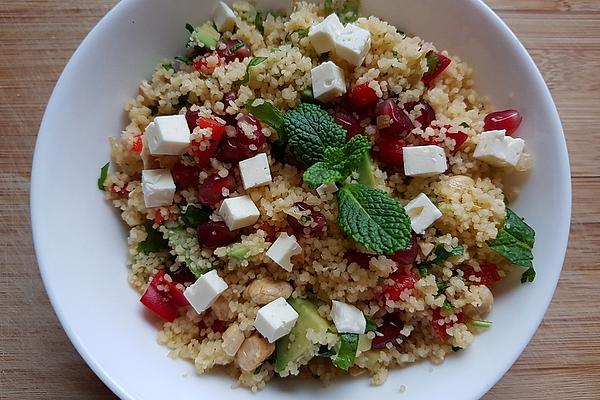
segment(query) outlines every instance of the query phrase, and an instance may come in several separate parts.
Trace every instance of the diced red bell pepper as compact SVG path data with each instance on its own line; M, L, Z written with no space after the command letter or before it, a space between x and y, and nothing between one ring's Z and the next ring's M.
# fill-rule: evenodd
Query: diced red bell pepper
M383 290L385 297L391 300L396 301L400 299L400 296L404 291L413 289L417 281L420 279L418 274L412 269L408 271L401 269L391 274L387 279L392 279L395 283L385 286Z
M140 300L148 309L165 321L172 322L177 316L179 309L189 304L182 292L177 288L175 282L170 282L165 279L165 272L160 270L154 277Z
M426 56L428 66L429 70L423 75L422 80L427 86L444 71L451 64L451 59L443 55L443 54L430 51Z
M496 283L500 281L501 277L495 264L481 264L480 267L480 271L475 271L473 267L469 266L462 267L463 272L465 281L470 282L474 285L488 285ZM473 276L479 278L479 282L470 281L468 277Z
M201 128L211 128L212 132L212 136L210 139L210 145L207 149L201 150L198 141L192 141L192 151L196 159L198 167L202 169L209 165L210 159L216 151L223 136L225 128L225 125L215 120L202 117L197 118L197 125Z
M208 53L198 57L193 60L193 67L196 71L200 71L202 73L206 75L212 75L214 71L218 66L222 65L223 61L222 57L218 56L217 51L216 52ZM208 58L214 56L218 57L218 62L214 65L209 65Z
M456 313L457 321L455 322L445 323L441 325L437 322L446 318L441 314L441 308L437 308L433 310L431 325L434 332L439 338L442 342L446 342L448 340L449 336L447 332L447 329L453 326L457 323L464 323L464 316L462 312Z
M132 145L132 151L137 153L141 153L143 147L142 136L143 135L139 135L134 137Z
M357 85L351 92L349 98L350 104L354 110L358 110L372 105L376 103L379 99L374 89L369 86L369 81L360 85Z

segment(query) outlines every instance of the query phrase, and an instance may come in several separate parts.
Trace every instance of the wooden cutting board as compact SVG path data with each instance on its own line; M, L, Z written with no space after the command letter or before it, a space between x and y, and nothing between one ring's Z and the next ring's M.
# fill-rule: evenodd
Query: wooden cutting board
M112 0L0 0L0 234L1 239L0 300L0 399L109 399L114 397L83 362L64 334L49 304L39 276L32 246L29 222L28 193L31 162L35 139L44 108L57 78L71 54L87 33L116 1ZM573 182L573 215L570 243L564 270L551 306L539 330L519 360L499 383L486 395L484 399L600 399L600 125L600 0L488 0L488 4L493 7L523 41L540 68L552 92L562 118L570 153ZM457 385L470 385L468 380Z

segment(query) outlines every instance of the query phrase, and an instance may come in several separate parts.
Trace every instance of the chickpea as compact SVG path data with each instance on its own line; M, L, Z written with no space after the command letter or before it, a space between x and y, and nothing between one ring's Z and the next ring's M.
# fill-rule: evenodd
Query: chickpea
M448 178L445 183L450 187L456 189L460 190L475 186L475 181L470 177L463 175L455 175Z
M251 300L259 305L264 305L280 297L287 298L292 295L293 288L289 283L282 281L275 281L270 278L263 278L252 281L245 291L244 296L247 300Z
M275 350L275 343L270 343L265 339L256 334L255 334L245 339L238 351L236 357L236 364L244 371L253 371L263 363Z
M493 304L493 294L487 286L483 285L479 285L477 286L472 286L470 289L473 294L479 296L481 303L477 305L467 304L464 308L464 314L468 317L472 319L480 319L484 317L491 311Z
M223 341L222 345L224 352L230 356L235 356L245 339L243 332L239 328L238 324L232 324L223 332L222 337Z

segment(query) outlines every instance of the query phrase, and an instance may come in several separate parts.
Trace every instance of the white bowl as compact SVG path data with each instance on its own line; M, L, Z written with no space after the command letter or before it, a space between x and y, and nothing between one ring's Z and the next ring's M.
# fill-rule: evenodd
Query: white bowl
M95 187L99 169L109 158L108 136L117 136L124 126L123 103L137 92L138 82L151 74L153 66L163 58L181 54L186 39L185 22L200 22L209 17L215 1L181 0L124 0L102 19L76 51L59 80L48 105L38 137L32 171L31 213L36 254L47 292L66 333L89 366L122 399L189 399L216 395L239 399L273 399L285 394L297 399L377 397L388 398L399 396L400 385L406 385L405 399L472 399L481 397L508 369L524 349L540 323L554 291L561 270L568 237L571 205L570 174L565 142L559 118L548 89L528 53L504 23L482 2L471 0L405 0L401 2L365 0L362 15L372 14L388 20L401 30L418 35L468 62L475 69L477 86L499 108L517 108L525 115L519 132L535 157L535 168L514 207L536 230L535 265L539 274L533 284L519 285L517 275L496 289L496 303L490 318L495 326L477 337L473 346L434 367L424 362L391 372L386 385L371 387L366 378L344 380L324 388L316 381L306 384L297 379L275 380L256 396L244 389L230 390L231 378L217 374L197 376L191 363L167 358L167 349L157 344L155 322L147 318L136 292L127 284L126 255L126 231L117 213ZM258 1L263 8L281 6L278 0Z

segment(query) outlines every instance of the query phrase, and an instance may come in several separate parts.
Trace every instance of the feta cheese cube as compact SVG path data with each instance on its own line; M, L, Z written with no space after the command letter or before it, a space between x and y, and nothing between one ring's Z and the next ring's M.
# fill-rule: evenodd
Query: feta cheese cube
M371 43L371 39L370 32L351 23L348 23L338 34L335 39L335 50L338 55L349 63L354 66L360 66L363 62L370 49Z
M422 146L404 147L403 152L404 172L406 176L421 177L430 177L445 172L447 168L447 161L444 149L439 146L433 145Z
M239 162L240 173L242 180L244 189L248 190L248 189L266 184L272 181L269 163L266 153L260 153L253 157Z
M271 246L265 254L285 270L291 272L293 265L290 258L295 255L301 254L302 250L301 246L298 244L294 235L290 236L285 232L280 234L276 241Z
M252 225L259 219L260 212L252 200L248 195L238 197L225 199L219 209L219 214L224 220L227 226L231 231Z
M221 32L228 31L232 31L235 26L236 18L235 14L228 5L223 2L224 1L219 1L213 13L213 20L218 31Z
M258 332L260 333L271 343L284 336L290 333L300 315L291 307L283 297L279 297L259 309L257 313L254 325Z
M338 301L332 300L331 317L338 333L350 333L361 334L365 333L366 325L366 319L363 313L356 307L352 305Z
M172 204L176 187L170 171L169 169L155 169L151 170L142 170L142 189L144 196L145 207L149 208L152 207L167 206Z
M524 140L519 138L513 138L506 135L506 130L495 130L481 133L478 138L479 141L473 155L474 157L497 167L516 166L522 154L525 144Z
M186 150L190 143L190 132L184 115L173 115L171 116L164 116L156 117L146 128L144 134L148 144L149 150L152 155L180 155Z
M434 205L424 193L421 193L407 204L404 208L411 221L411 226L414 232L418 234L421 234L438 219L443 215L438 208Z
M210 307L220 294L227 289L228 285L218 274L216 270L211 270L198 278L195 283L188 287L184 292L185 297L197 313L200 314Z
M337 192L338 188L336 184L334 183L330 183L332 184L324 184L316 188L318 195L322 197L328 194L332 194L336 192Z
M331 51L335 48L335 38L343 28L343 26L339 20L338 16L334 13L332 13L321 22L310 27L308 35L309 39L316 52L319 54Z
M313 95L315 99L324 102L328 102L346 93L346 86L343 69L339 68L333 61L327 61L315 67L311 70L311 76Z

